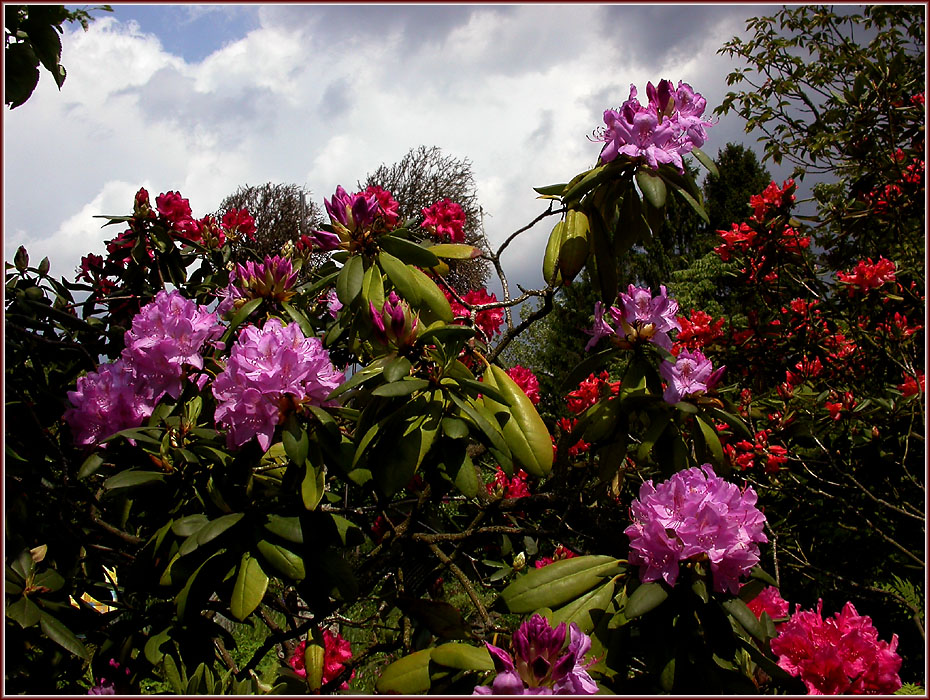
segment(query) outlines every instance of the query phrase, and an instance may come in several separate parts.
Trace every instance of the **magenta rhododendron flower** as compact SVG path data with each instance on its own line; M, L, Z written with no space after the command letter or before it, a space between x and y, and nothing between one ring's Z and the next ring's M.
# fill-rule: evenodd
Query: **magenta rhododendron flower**
M447 238L456 243L464 242L465 238L464 230L465 220L465 214L461 205L446 198L427 208L422 209L424 220L420 227L427 229L433 235L439 238Z
M230 447L240 446L255 436L264 451L270 447L275 428L295 405L303 404L322 405L327 397L343 380L343 374L334 368L319 338L305 338L296 322L286 325L276 318L268 319L262 329L252 326L244 328L233 347L225 370L216 377L212 389L218 405L215 414L216 424L228 427L227 442Z
M586 350L590 350L603 337L615 336L633 344L644 341L651 342L667 350L671 348L672 342L668 334L672 330L680 330L681 327L677 317L678 305L677 301L668 297L666 287L662 284L659 295L653 296L650 288L640 288L630 284L627 293L620 292L618 296L619 306L610 306L606 310L602 302L595 302L595 320L593 329L584 331L592 336L586 346ZM604 319L607 314L615 325Z
M334 634L326 628L322 633L324 650L322 684L325 685L340 675L343 671L347 662L352 658L351 644L338 633ZM306 677L304 654L306 647L305 639L297 645L288 662L298 676ZM344 681L339 687L344 690L348 688L348 681ZM355 677L355 669L350 674L349 680Z
M493 481L487 484L486 487L489 495L501 498L520 498L530 496L531 492L527 484L528 474L522 469L518 470L512 478L508 478L505 472L498 465Z
M534 568L543 568L548 565L560 560L565 559L575 558L578 554L560 544L555 549L552 557L541 557L534 562Z
M86 376L78 378L75 391L69 391L67 395L73 407L65 411L64 418L71 427L76 445L95 445L108 436L125 429L139 427L152 413L155 403L149 398L151 391L139 391L140 383L131 364L122 358L115 362L100 365L95 372L89 372Z
M763 612L767 613L771 619L776 620L789 617L789 604L781 596L778 588L771 586L766 586L758 595L746 604L755 615L760 619Z
M603 117L605 126L597 132L594 139L605 143L600 155L601 162L606 163L614 160L619 156L644 160L651 169L656 170L660 164L669 164L684 172L682 156L703 145L706 139L706 129L713 124L702 117L707 101L686 83L680 82L676 91L669 80L661 80L658 86L647 83L648 104L644 106L638 101L636 87L631 84L629 97L618 110L605 110Z
M367 188L361 193L367 197L373 196L377 201L380 211L380 215L387 229L391 229L395 228L400 219L399 210L399 203L395 200L390 192L379 186L372 185Z
M553 628L545 618L535 613L530 619L522 624L512 636L513 656L499 647L486 643L497 673L490 686L477 686L473 693L486 695L517 694L559 694L584 695L597 693L598 687L586 669L595 662L584 660L591 646L591 640L573 622L568 630L570 638L566 649L566 626L564 622Z
M816 611L801 611L799 604L789 620L780 626L778 636L770 642L771 650L779 657L778 665L792 675L798 677L804 682L809 694L893 694L902 684L898 674L902 661L896 652L898 637L893 634L890 643L879 640L877 631L868 616L860 616L851 602L847 602L842 611L827 619L822 618L822 601L818 601Z
M759 543L768 541L763 531L765 516L755 507L757 495L751 487L743 490L717 476L709 464L684 470L655 487L651 479L642 484L639 496L631 505L631 524L624 532L630 539L629 563L640 566L640 577L643 582L651 582L661 578L672 587L677 581L680 561L709 559L715 591L738 593L740 576L746 575L759 560Z
M540 400L540 389L538 380L532 371L520 365L517 365L505 371L523 391L534 405L538 404Z
M684 398L708 391L718 383L725 367L721 367L714 371L711 362L698 350L681 350L674 364L664 360L660 366L660 374L667 382L667 387L663 395L664 400L671 404L676 404Z
M472 318L475 326L479 329L489 338L498 333L504 319L504 311L499 307L470 311L453 297L444 287L444 293L449 301L453 315L458 318ZM479 306L498 302L495 293L488 293L486 289L468 291L462 298L464 302L473 306ZM460 319L455 322L461 325Z
M138 377L144 379L148 391L152 393L151 399L153 406L166 393L176 400L180 395L183 381L190 366L198 370L203 369L203 358L200 354L205 344L218 338L224 330L217 320L217 314L187 299L176 290L169 292L160 290L152 302L143 307L133 319L131 329L125 333L125 347L122 353L123 358L132 365Z
M172 229L193 240L200 240L200 227L192 216L192 212L188 199L182 198L179 192L170 191L156 197L156 207L160 215L170 224Z
M372 227L382 211L378 198L378 193L366 191L359 193L349 194L342 186L338 186L335 193L331 199L324 199L324 204L335 232L316 230L310 232L309 239L315 247L325 251L349 248L352 241L361 241L371 233Z

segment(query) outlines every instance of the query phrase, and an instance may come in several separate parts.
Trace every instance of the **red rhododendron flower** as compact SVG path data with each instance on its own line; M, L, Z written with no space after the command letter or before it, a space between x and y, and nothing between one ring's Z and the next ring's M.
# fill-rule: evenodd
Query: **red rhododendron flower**
M703 311L692 309L690 319L684 316L677 317L681 327L676 337L676 342L672 352L676 354L676 348L683 347L692 350L701 349L723 335L722 328L725 319L721 318L715 321L711 315Z
M910 375L905 375L905 382L897 386L897 387L902 393L904 397L914 396L925 392L925 377L923 373L917 370L917 379Z
M395 228L400 218L399 211L399 203L395 200L390 192L379 186L373 185L367 188L361 193L367 197L374 196L380 209L381 216L387 228L391 229Z
M542 568L558 560L573 558L579 555L560 544L555 549L552 557L541 557L534 562L534 568Z
M324 685L334 679L341 674L345 667L346 662L352 658L351 644L339 634L333 634L329 629L323 631L324 652L322 682ZM304 654L306 647L306 641L301 641L296 647L289 661L290 665L299 676L306 677ZM340 685L341 689L348 689L348 680ZM355 675L354 669L349 678L350 681Z
M859 262L851 272L837 272L838 279L844 283L850 285L849 291L851 297L854 293L854 287L858 287L861 292L866 293L871 289L877 288L888 282L895 280L895 262L881 257L873 264L871 257Z
M500 327L504 319L504 312L500 307L470 311L456 300L447 289L442 289L449 301L454 317L473 318L475 326L479 328L488 338L499 332ZM488 293L486 289L471 290L461 297L464 302L473 306L479 306L498 302L495 293ZM456 322L462 324L461 320Z
M879 640L877 631L868 616L860 616L851 602L847 602L842 611L825 620L822 616L822 601L818 601L816 611L802 611L798 605L789 621L780 626L778 636L770 642L771 649L779 657L778 665L792 675L798 677L804 682L809 694L892 694L902 686L898 673L902 661L896 650L898 642L897 635L893 635L890 643Z
M519 365L515 366L505 371L523 391L534 405L538 404L540 400L540 389L537 377L528 369Z
M506 474L498 465L494 480L486 485L489 495L505 498L519 498L530 496L531 492L526 481L528 475L525 471L521 469L510 479Z
M761 618L763 612L768 613L769 617L774 620L789 617L789 604L781 596L778 588L771 586L767 586L753 599L747 603L747 607L755 614L757 618Z
M448 238L452 241L460 243L465 241L464 227L465 223L465 214L461 205L446 198L434 204L430 207L422 209L424 220L421 226L438 238Z
M613 396L618 394L620 387L620 381L610 382L608 373L605 369L599 375L591 374L579 384L578 389L571 392L565 397L568 408L573 414L578 415L597 402L602 396L609 395Z
M763 222L779 209L787 209L795 200L795 184L793 179L787 179L780 189L773 180L761 194L750 196L750 204L754 211L752 218L756 221Z
M244 235L251 239L255 238L256 228L254 219L245 208L239 209L233 209L227 211L222 218L221 224L224 231L228 236L240 235Z

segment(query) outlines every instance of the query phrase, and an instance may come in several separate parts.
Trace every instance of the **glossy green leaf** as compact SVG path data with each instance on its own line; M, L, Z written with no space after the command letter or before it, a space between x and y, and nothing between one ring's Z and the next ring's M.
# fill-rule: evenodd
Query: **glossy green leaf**
M623 610L623 613L627 619L633 619L642 616L657 607L668 598L668 590L658 582L643 583L637 587L629 597Z
M706 445L710 452L715 465L724 465L724 456L722 447L718 436L714 428L710 425L700 416L696 416L696 420L699 426Z
M228 346L231 339L236 329L250 316L252 312L260 306L263 300L262 296L248 301L239 308L220 340Z
M301 498L305 508L310 511L314 510L322 499L325 491L325 473L324 468L317 468L308 461L306 467L305 474L301 484Z
M431 660L435 663L448 667L463 670L474 670L489 671L494 669L493 662L486 647L476 647L471 645L455 642L448 642L431 649Z
M184 694L186 690L186 674L183 679L174 658L170 655L163 656L163 665L165 676L174 690L176 694Z
M85 459L80 468L78 474L78 479L83 479L95 473L105 461L101 453L94 452Z
M378 256L379 265L402 298L411 306L418 307L421 299L419 286L415 281L410 267L400 260L383 249Z
M615 580L612 578L603 585L583 595L571 602L552 612L549 618L552 625L556 626L563 621L568 627L573 623L578 625L580 631L586 634L590 634L608 607L615 591Z
M39 622L41 611L39 607L28 598L24 596L18 599L6 607L6 616L15 621L23 628L31 627ZM9 586L7 590L9 595Z
M365 272L363 283L363 287L364 301L368 304L372 305L377 309L382 310L385 300L383 281L380 269L377 265L371 265Z
M465 260L473 259L481 256L482 252L480 248L467 244L447 243L441 243L429 247L427 250L436 256L441 258ZM433 267L433 265L421 265L421 267Z
M347 380L328 395L326 400L330 401L357 386L369 380L382 373L385 367L391 358L386 356L385 358L380 358L368 366L357 371Z
M201 513L180 518L170 523L170 530L180 537L188 537L198 531L210 522L206 515Z
M561 183L546 186L536 187L532 188L538 193L545 196L560 196L564 191L567 186L567 183Z
M262 568L259 562L248 553L244 553L241 559L236 580L233 589L232 598L230 604L230 611L238 620L243 621L256 609L261 602L267 589L269 578Z
M300 556L281 546L271 543L266 540L261 540L256 544L257 548L267 562L277 571L291 580L298 581L304 579L306 574L303 560Z
M640 168L636 173L636 182L646 201L653 207L660 210L665 206L667 195L667 188L665 182L657 175L648 170Z
M463 344L476 335L476 331L472 328L467 326L453 325L446 325L438 322L418 336L418 343L425 345L440 342L438 343L449 344L458 343Z
M236 513L219 517L211 521L186 539L179 550L179 555L184 556L194 551L200 546L205 544L211 541L239 522L244 517L244 513Z
M760 641L765 642L765 630L756 616L749 608L744 601L738 598L734 598L721 603L726 612L739 623L741 627L751 634L755 638Z
M394 662L384 668L374 687L380 693L389 693L405 695L424 693L429 690L430 686L429 666L431 653L430 649L417 651Z
M449 301L433 280L419 269L415 268L409 268L414 281L418 288L421 310L422 314L424 305L431 313L432 319L429 314L425 314L425 318L430 321L437 319L449 324L454 319Z
M412 241L387 234L378 237L378 243L381 248L402 262L420 267L430 268L435 266L439 263L438 254L432 247L424 247Z
M409 395L428 388L430 384L428 380L412 377L407 377L402 380L387 384L383 384L372 391L372 395L386 397L392 397Z
M389 362L386 366L384 372L384 379L388 382L395 382L409 375L412 368L412 364L406 357L398 356Z
M302 544L304 540L300 521L300 517L286 517L272 514L268 516L268 521L264 524L264 528L270 532L290 542L297 544Z
M296 465L301 466L306 462L309 446L309 438L306 429L295 425L290 429L285 429L282 433L282 440L285 451L289 459Z
M512 455L509 447L500 430L499 425L496 420L489 416L483 407L460 398L453 393L449 396L467 418L473 422L490 443L489 447L502 468L510 476L513 471Z
M315 330L303 312L299 310L289 303L285 301L281 302L282 307L292 320L297 323L302 333L307 337L311 337L316 335Z
M364 262L362 256L356 255L348 258L342 269L336 279L336 288L337 296L342 304L349 307L361 293L364 276Z
M460 419L452 417L445 417L442 421L442 427L444 435L454 439L462 439L468 436L469 432L467 424Z
M544 607L551 608L565 604L592 589L606 577L620 573L624 568L616 558L603 555L587 555L553 562L548 566L530 571L510 584L502 591L501 596L510 611L516 613L529 613Z
M712 175L715 177L719 177L719 171L713 160L699 148L692 148L691 153L708 171Z
M49 638L63 648L78 657L89 660L90 656L81 641L77 638L75 634L56 618L43 610L39 610L39 622L43 633Z
M454 480L455 485L463 495L469 498L475 498L484 484L479 478L478 473L472 460L467 453L463 453L463 458L459 464Z
M156 472L137 470L126 470L115 475L107 479L103 485L105 489L110 490L121 488L135 487L156 482L163 482L165 478L165 474L161 472Z

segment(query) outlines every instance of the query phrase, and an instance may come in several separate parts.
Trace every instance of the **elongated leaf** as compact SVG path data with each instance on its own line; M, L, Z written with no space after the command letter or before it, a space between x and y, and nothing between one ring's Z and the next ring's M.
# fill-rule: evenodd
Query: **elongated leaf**
M309 445L309 438L306 429L297 427L293 430L284 430L282 434L282 441L287 455L295 465L301 466L306 462Z
M558 561L545 567L531 571L510 584L502 591L501 596L511 612L518 613L529 613L544 607L552 608L569 602L593 588L607 576L611 576L621 572L622 567L616 558L603 555L587 555Z
M348 258L338 276L336 280L336 288L337 296L342 303L346 306L350 306L358 296L362 289L364 274L364 262L362 256L356 255Z
M103 485L105 489L110 490L122 488L134 487L155 482L163 482L165 478L165 474L161 472L155 472L136 470L126 470L115 475L106 480Z
M258 296L258 298L247 301L235 314L227 329L220 340L228 345L230 339L235 331L248 317L251 313L261 305L263 298Z
M186 676L183 680L178 668L177 664L172 656L166 654L163 659L165 676L177 694L184 694L186 689Z
M383 384L372 391L372 395L386 397L391 397L409 395L425 389L430 385L428 380L412 377L407 377L402 380L387 384Z
M103 463L104 459L102 454L95 452L88 456L84 461L78 473L78 479L83 479L95 473Z
M378 256L379 265L402 298L413 306L418 307L421 299L419 287L415 281L410 267L400 260L383 249Z
M242 621L256 609L261 602L267 589L269 578L257 560L247 553L244 553L241 559L236 581L234 585L230 607L231 612L238 620Z
M715 465L720 466L724 465L724 456L722 447L718 436L714 428L710 425L700 416L696 416L702 435L713 459Z
M307 338L315 335L315 331L306 316L299 310L286 301L281 302L282 307L287 313L293 321L297 323L301 331Z
M384 371L384 379L388 382L395 382L409 375L412 368L412 364L407 358L400 356L388 363Z
M511 451L500 431L497 421L489 418L478 406L460 398L453 393L449 393L450 398L475 425L489 441L492 452L502 468L508 476L512 475L513 465Z
M549 618L551 625L556 626L563 621L568 627L573 623L578 625L580 631L586 634L590 634L608 607L614 594L615 586L615 580L612 578L605 584L552 612Z
M39 623L42 610L28 598L24 596L7 606L6 611L6 616L14 620L23 628L27 628ZM7 594L10 595L11 587L7 583Z
M417 651L394 662L386 667L382 672L375 685L376 689L379 693L390 693L406 695L423 693L429 690L430 686L429 665L431 654L431 649Z
M563 193L568 183L562 183L560 184L555 184L546 186L536 187L532 188L539 194L547 196L558 196Z
M448 642L434 648L431 653L431 660L435 663L452 668L464 670L493 670L494 666L489 653L486 647L476 647L471 645L455 642Z
M473 259L479 257L482 253L481 249L471 245L451 243L442 243L428 247L428 251L438 257L450 259L457 259L464 260ZM421 265L421 267L434 267L431 265Z
M719 172L717 167L713 160L699 148L692 148L691 153L709 172L709 173L715 177L719 177Z
M260 540L256 546L266 561L275 569L283 575L295 581L299 581L306 577L304 564L301 557L281 546L271 543L266 540Z
M393 358L389 357L384 357L377 360L370 365L361 369L356 372L345 382L330 393L326 400L329 401L341 395L347 391L362 383L371 379L384 371L385 366Z
M268 521L264 525L265 529L274 534L290 542L297 544L302 544L304 540L299 517L285 517L273 514L268 516Z
M623 613L627 619L631 619L642 616L664 602L668 596L668 591L659 582L648 582L640 585L630 596L623 611Z
M424 314L429 321L437 319L450 324L453 319L451 307L448 300L433 280L417 268L409 268L410 272L418 289L420 300L418 304L421 308L422 314L424 305L431 313L433 318L429 318L429 314Z
M414 242L386 234L378 237L378 242L381 248L404 263L411 264L420 267L432 268L439 263L438 254L432 247L423 247Z
M376 265L372 265L366 270L363 281L363 289L364 301L368 304L379 310L383 308L385 300L384 287L380 267Z
M325 491L325 477L324 468L315 468L312 463L307 462L305 474L301 484L301 498L305 508L310 511L314 510L322 499Z
M74 655L87 660L90 658L86 649L79 639L62 623L56 618L43 610L39 609L39 621L42 632L56 643Z
M635 175L636 182L646 201L653 207L660 210L665 206L667 194L667 189L664 181L658 176L647 170L639 169Z
M761 642L766 642L765 630L757 617L749 608L744 601L738 598L733 598L722 603L723 607L729 615L735 619L741 626L755 638Z

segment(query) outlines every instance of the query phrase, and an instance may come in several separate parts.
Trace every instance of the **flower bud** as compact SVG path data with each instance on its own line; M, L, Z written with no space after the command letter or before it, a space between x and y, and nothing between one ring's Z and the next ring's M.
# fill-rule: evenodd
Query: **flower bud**
M418 332L418 318L411 310L408 304L399 298L396 293L392 291L380 310L372 303L370 303L371 316L374 329L375 339L382 344L403 348L411 345L415 342Z

